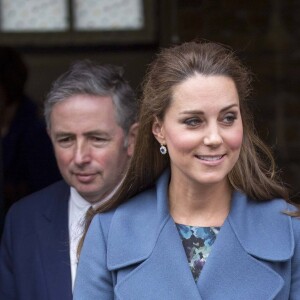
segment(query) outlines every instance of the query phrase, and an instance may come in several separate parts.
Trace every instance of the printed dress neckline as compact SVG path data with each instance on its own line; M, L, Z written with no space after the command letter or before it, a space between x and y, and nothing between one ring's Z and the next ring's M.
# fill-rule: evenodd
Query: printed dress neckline
M208 257L211 251L211 249L221 228L222 227L205 227L185 225L175 223L182 241L183 246L187 257L188 263L195 281L196 283L200 276L201 272Z

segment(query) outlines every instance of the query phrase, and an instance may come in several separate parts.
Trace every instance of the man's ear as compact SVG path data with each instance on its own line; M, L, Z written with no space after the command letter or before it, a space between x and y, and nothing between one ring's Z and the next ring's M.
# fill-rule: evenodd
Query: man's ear
M139 125L138 123L134 123L130 128L127 137L127 153L130 158L133 154L136 141L138 130Z
M157 141L161 144L165 144L165 140L163 126L162 120L161 122L156 116L155 118L152 125L152 132Z

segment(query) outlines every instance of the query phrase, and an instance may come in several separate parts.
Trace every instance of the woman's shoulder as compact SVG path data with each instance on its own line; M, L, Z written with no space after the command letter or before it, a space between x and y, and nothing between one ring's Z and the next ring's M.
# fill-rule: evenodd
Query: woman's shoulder
M235 192L233 198L231 210L230 214L231 218L235 222L242 224L248 223L252 225L251 227L263 226L267 231L268 227L271 231L277 230L276 227L281 228L290 228L291 222L297 222L300 218L292 217L293 213L297 211L297 207L285 200L280 198L276 198L267 200L255 200L240 192Z
M156 210L156 193L155 188L151 189L148 189L138 194L127 201L116 207L108 211L97 214L94 218L97 218L101 225L104 231L108 231L111 223L114 222L126 224L134 222L139 222L142 220L147 220L144 218L150 217L150 215L154 215Z
M250 214L267 215L277 215L283 212L295 211L296 207L289 203L285 200L280 198L269 199L267 200L253 199L241 192L235 191L232 198L232 211L238 211L239 215L241 210L246 213Z

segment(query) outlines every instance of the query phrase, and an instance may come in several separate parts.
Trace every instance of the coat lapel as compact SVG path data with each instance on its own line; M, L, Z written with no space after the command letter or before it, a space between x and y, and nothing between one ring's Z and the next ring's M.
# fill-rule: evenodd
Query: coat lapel
M183 248L177 229L168 211L167 190L169 179L168 171L160 179L156 187L122 206L117 209L111 222L108 239L108 256L107 260L108 268L112 271L131 269L129 273L117 282L115 289L117 299L124 300L136 300L169 299L176 300L189 299L202 300L189 268L186 255Z
M175 300L189 299L198 300L202 299L195 283L191 272L189 268L186 255L183 249L181 241L176 227L172 219L168 218L165 223L149 257L145 260L132 272L123 280L116 285L115 292L118 299L123 300L127 299L136 300L170 299Z
M48 208L40 217L40 229L38 232L38 237L43 267L48 291L49 299L72 299L71 276L69 252L68 220L68 211L69 189L66 185L57 194L57 198L49 200L53 205Z
M235 192L232 198L231 210L227 219L223 225L213 246L212 250L200 276L198 283L199 290L204 299L210 300L233 299L241 299L245 300L260 299L275 299L285 283L280 275L270 268L269 263L277 263L285 261L291 258L293 246L292 230L290 222L290 218L280 212L287 209L285 202L278 200L263 202L257 202L250 200L243 194Z
M283 279L269 267L246 252L237 239L228 221L226 221L222 227L214 244L211 252L201 274L197 284L201 294L205 300L241 299L245 300L262 299L273 299L283 286Z

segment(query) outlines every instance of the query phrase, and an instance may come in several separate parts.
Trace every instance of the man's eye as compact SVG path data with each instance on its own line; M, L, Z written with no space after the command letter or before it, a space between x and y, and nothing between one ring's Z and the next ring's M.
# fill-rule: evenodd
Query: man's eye
M92 141L97 142L103 142L106 140L104 138L95 136L92 136L91 139Z
M107 144L108 140L107 138L96 136L92 136L89 138L92 145L96 147L103 147Z
M66 143L71 141L71 138L69 137L64 137L66 138L61 138L57 141L60 143Z
M63 147L67 147L71 145L73 141L72 137L62 137L64 138L60 138L57 140L58 144L62 146Z

